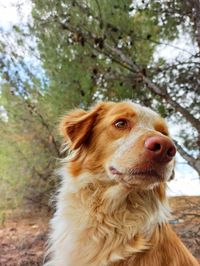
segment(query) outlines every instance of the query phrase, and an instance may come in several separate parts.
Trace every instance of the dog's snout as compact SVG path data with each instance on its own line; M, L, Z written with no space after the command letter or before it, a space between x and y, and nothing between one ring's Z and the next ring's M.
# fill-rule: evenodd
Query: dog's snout
M162 136L151 136L146 139L144 145L146 150L146 154L147 158L154 161L163 163L167 163L171 161L175 155L176 153L176 148L174 144L171 140L166 137Z

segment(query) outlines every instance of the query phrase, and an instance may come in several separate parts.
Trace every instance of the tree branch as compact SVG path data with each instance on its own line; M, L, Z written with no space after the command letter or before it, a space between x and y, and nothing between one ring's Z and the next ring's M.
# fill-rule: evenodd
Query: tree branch
M200 172L200 159L197 158L197 159L194 158L188 154L176 140L173 140L177 147L179 152L183 158L187 161L189 165L193 167L199 174Z
M198 119L197 119L189 112L178 103L172 99L172 98L168 93L163 96L163 97L166 101L168 103L177 111L183 115L193 126L193 127L197 129L197 130L200 135L200 123Z

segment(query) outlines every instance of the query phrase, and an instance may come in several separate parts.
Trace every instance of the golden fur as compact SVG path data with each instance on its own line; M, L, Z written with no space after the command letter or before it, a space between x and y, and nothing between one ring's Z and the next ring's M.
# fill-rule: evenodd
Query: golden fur
M168 223L170 212L165 192L166 188L166 182L173 176L174 159L167 163L156 163L149 160L144 148L144 143L147 138L155 135L164 138L167 142L170 138L167 126L162 118L154 112L147 108L130 102L115 103L111 102L102 102L87 112L83 110L73 110L66 115L60 125L60 129L71 152L70 156L65 160L59 174L62 176L62 181L57 197L56 212L51 222L52 231L50 237L50 260L44 265L53 266L198 266L197 262L173 231ZM160 175L152 174L154 170Z

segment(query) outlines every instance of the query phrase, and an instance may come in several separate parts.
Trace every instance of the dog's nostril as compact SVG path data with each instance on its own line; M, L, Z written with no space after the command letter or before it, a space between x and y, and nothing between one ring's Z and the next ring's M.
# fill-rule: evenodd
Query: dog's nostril
M171 157L174 157L176 153L176 149L173 145L172 148L171 146L167 152L167 155Z
M155 152L160 150L161 148L161 144L157 142L147 140L145 143L145 147L149 150Z
M159 151L161 149L161 145L158 143L156 143L153 150L155 151Z

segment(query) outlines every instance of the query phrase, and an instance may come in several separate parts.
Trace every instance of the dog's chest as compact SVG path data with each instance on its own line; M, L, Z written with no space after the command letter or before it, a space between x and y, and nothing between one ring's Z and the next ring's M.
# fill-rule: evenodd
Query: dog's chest
M148 244L151 226L153 218L146 210L143 210L139 204L135 204L126 201L122 202L118 209L109 212L109 206L107 206L107 202L103 201L100 192L87 198L87 195L77 195L70 201L69 198L64 209L65 220L68 220L67 236L64 241L69 242L69 239L73 239L73 250L70 255L73 265L77 265L106 266L113 262L129 257L130 255L146 249Z

